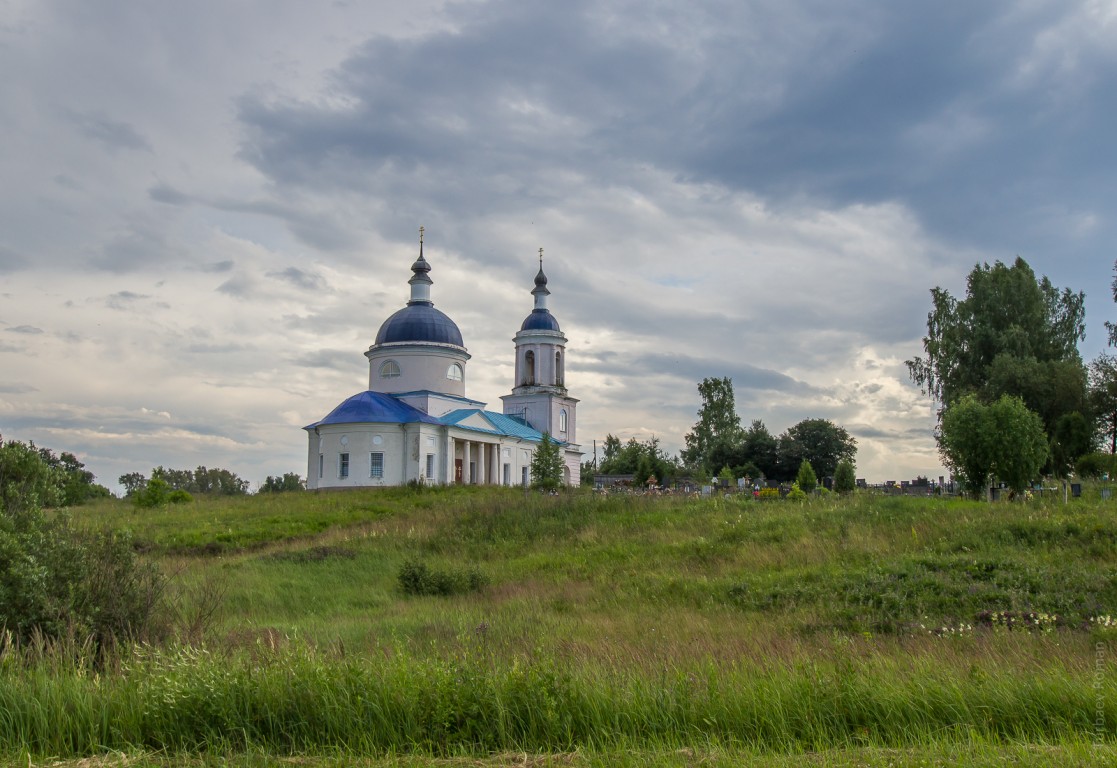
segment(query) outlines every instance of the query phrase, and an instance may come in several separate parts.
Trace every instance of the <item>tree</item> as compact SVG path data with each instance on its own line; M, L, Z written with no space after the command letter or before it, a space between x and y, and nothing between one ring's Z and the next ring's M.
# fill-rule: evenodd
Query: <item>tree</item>
M794 478L803 461L808 461L819 477L832 476L839 462L844 459L852 461L856 453L856 440L843 428L826 419L806 419L791 427L778 440L778 479L789 480Z
M939 287L932 289L932 309L927 318L927 335L922 339L925 356L906 361L911 379L946 409L971 393L987 405L1005 395L1019 396L1028 408L1042 417L1046 434L1051 435L1063 414L1085 411L1085 371L1076 345L1085 337L1084 293L1057 289L1045 276L1039 281L1024 259L1017 258L1011 267L1001 263L976 265L967 278L967 296L961 302Z
M68 506L80 505L92 498L102 498L111 496L111 492L105 487L94 482L95 477L74 454L64 451L56 456L50 448L38 448L40 456L45 463L59 472L62 483L62 492L61 504Z
M834 491L843 495L853 492L856 487L855 467L851 460L843 460L838 463L833 478L834 476Z
M293 472L289 472L280 477L267 476L266 480L259 490L262 493L273 493L297 491L304 489L304 482L299 474Z
M937 437L943 462L951 469L963 488L976 498L983 496L992 478L997 477L1016 492L1024 491L1038 474L1048 455L1048 444L1040 416L1029 410L1020 398L1004 396L991 405L984 405L972 394L958 400L944 411Z
M118 481L125 491L125 498L129 498L138 491L146 487L147 483L147 478L144 474L137 472L130 472L122 475L118 477Z
M1117 454L1117 357L1103 353L1089 364L1089 402L1098 436L1103 439L1110 453Z
M27 444L17 441L0 441L0 513L15 517L28 511L36 510L43 506L54 506L61 502L63 479L61 472L45 462L33 443Z
M801 490L809 494L816 488L818 481L815 473L810 462L804 458L797 473L796 479L796 483Z
M745 431L742 442L742 452L743 464L752 463L765 478L776 478L778 471L778 439L772 435L761 420L753 420L749 428Z
M692 431L684 437L686 446L682 452L683 461L689 466L709 470L712 452L718 445L732 445L740 442L743 434L734 401L734 393L731 378L706 378L697 385L702 404L698 412L699 419Z
M1117 346L1117 325L1106 320L1105 325L1108 331L1108 341L1110 346ZM1117 261L1115 261L1114 269L1115 275L1111 285L1114 301L1117 302Z
M606 437L606 446L613 445L608 457L601 464L600 472L604 474L631 474L638 478L639 483L645 483L650 475L654 475L661 484L676 473L676 464L659 448L659 440L654 435L645 443L641 443L634 437L621 447L619 439L610 434Z
M543 490L556 490L562 483L564 463L559 444L552 439L549 433L544 433L542 441L536 449L531 461L530 470L533 487Z

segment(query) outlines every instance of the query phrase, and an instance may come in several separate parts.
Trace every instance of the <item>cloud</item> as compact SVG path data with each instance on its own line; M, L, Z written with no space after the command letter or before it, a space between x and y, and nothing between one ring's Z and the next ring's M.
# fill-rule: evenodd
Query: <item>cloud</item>
M26 266L28 262L13 250L0 246L0 273L13 272Z
M5 329L7 332L21 334L32 335L36 335L44 333L43 329L36 326L28 325L20 325L11 327Z
M283 270L267 272L267 276L278 279L305 290L321 291L326 288L326 283L323 277L320 275L304 271L295 267L289 267Z
M193 200L189 196L165 184L159 184L148 189L148 196L154 201L170 205L179 206L184 206Z
M129 123L111 119L102 114L87 114L72 113L68 116L84 135L99 142L112 152L119 149L151 151L152 147L148 140L143 136Z

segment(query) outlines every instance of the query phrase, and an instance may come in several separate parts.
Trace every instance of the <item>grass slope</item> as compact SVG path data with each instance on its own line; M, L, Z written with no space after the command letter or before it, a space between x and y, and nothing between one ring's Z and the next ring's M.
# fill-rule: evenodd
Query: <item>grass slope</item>
M1117 513L1099 502L996 504L860 496L799 504L641 497L542 496L503 489L450 488L258 497L139 512L118 501L85 509L88 524L124 527L188 587L186 614L223 595L205 648L143 649L122 657L109 672L47 652L8 648L0 658L0 749L59 755L95 755L107 750L237 755L249 765L253 754L436 755L474 759L516 751L563 765L610 764L725 764L748 755L772 766L789 754L809 764L906 764L906 754L937 765L958 754L966 764L991 764L1016 750L1028 764L1103 764L1112 761L1117 702L1112 636L1103 619L1117 612ZM480 573L481 589L448 596L410 596L398 579L407 564L442 574Z

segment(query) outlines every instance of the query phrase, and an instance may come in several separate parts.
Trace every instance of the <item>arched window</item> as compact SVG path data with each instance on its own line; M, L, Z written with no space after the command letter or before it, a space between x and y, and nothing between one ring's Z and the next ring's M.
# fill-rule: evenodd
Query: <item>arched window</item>
M529 350L525 353L524 360L524 365L522 373L522 383L526 386L531 386L535 384L535 356L533 351Z
M401 374L401 369L397 362L393 360L389 360L380 365L379 374L382 379L393 378L398 378Z
M556 386L564 386L564 375L562 353L556 351L555 356L555 382Z
M463 369L461 365L457 363L452 363L447 370L446 379L454 381L463 381L464 375Z
M561 409L559 415L559 433L566 433L568 428L568 415L566 409Z

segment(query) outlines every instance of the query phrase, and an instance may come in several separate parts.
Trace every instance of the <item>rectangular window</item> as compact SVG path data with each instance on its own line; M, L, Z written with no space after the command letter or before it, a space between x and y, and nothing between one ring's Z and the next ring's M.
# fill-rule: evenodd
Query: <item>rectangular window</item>
M319 454L318 478L322 478L324 475L324 454Z
M384 456L383 452L374 452L370 454L370 477L375 478L382 478L384 469Z
M426 477L428 481L433 481L435 472L435 454L428 453L426 456Z
M341 479L346 479L349 475L349 453L339 453L338 472L338 477Z

